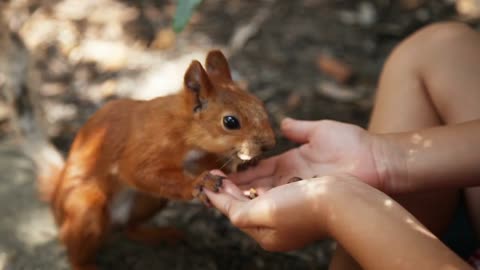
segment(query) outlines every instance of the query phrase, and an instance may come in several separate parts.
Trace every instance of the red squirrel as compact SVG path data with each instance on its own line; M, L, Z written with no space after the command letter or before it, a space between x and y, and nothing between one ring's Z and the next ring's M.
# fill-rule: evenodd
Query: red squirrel
M204 69L199 61L193 61L185 72L183 89L178 94L142 101L123 99L108 102L89 119L76 135L66 161L54 179L40 181L40 187L44 198L49 201L59 230L59 237L66 247L69 260L73 270L97 269L94 263L95 253L105 240L112 228L123 227L131 237L146 238L173 239L179 236L179 232L173 228L157 228L149 230L141 225L164 207L168 200L190 200L196 197L208 204L208 199L202 191L204 187L218 192L222 178L208 173L211 169L219 168L226 163L237 165L250 160L275 145L275 137L263 104L259 99L242 89L233 82L227 60L220 51L215 50L208 53Z

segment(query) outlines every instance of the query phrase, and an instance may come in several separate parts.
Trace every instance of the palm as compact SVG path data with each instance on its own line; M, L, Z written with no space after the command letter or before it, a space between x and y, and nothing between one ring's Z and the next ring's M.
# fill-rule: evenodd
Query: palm
M371 185L378 187L380 185L377 174L371 147L373 140L372 136L362 129L355 126L329 121L320 121L318 122L311 122L312 127L308 131L308 133L305 138L299 139L296 134L286 134L291 138L304 144L297 148L288 151L284 153L261 162L257 167L242 173L232 176L233 180L245 188L255 187L261 192L272 187L288 183L293 177L306 178L344 173L350 174L358 177Z

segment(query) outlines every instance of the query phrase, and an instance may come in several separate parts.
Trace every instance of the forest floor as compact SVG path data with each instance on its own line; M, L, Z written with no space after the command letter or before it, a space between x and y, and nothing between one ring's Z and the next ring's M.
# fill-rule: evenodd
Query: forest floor
M3 16L12 33L21 38L30 65L26 72L38 74L38 81L19 83L35 85L48 123L48 134L58 148L65 154L76 132L91 114L107 101L120 97L149 98L174 92L181 88L183 73L192 59L203 60L207 51L218 47L228 55L234 78L265 102L279 139L275 153L293 147L278 131L279 120L287 116L303 119L332 119L366 126L371 109L377 80L383 63L396 44L420 27L436 21L466 19L456 11L455 1L384 1L282 0L240 1L205 0L182 33L176 35L170 28L175 9L174 1L150 0L84 0L29 0L6 2ZM173 202L155 218L154 223L161 225L174 225L186 232L186 240L174 245L146 246L128 241L122 235L115 235L97 258L103 269L326 269L334 244L329 241L318 242L298 251L287 253L272 253L264 251L217 212L194 202ZM58 243L55 228L47 206L37 199L34 183L34 166L20 152L11 139L12 127L7 106L0 95L0 229L0 269L51 270L68 269L64 250ZM14 41L15 46L23 47L19 41Z

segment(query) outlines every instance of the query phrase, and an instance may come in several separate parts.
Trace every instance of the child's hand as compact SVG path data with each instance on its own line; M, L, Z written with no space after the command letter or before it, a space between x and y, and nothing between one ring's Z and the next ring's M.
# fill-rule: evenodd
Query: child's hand
M282 122L282 130L285 136L291 140L303 144L299 147L260 162L257 166L240 173L229 175L229 179L241 186L242 189L247 190L253 186L260 194L273 187L290 182L295 177L303 178L339 174L351 174L361 179L372 186L382 189L383 185L382 173L378 171L374 153L374 148L377 138L361 128L353 125L330 121L300 121L287 119Z
M206 189L205 192L212 204L228 217L234 225L249 235L265 249L271 251L287 251L296 249L314 241L327 237L335 239L354 259L364 269L445 269L445 264L453 269L472 269L446 247L414 217L390 197L356 178L348 175L336 175L304 180L272 188L253 200L249 200L231 181L225 180L219 194ZM401 264L391 264L396 261Z
M215 193L208 190L204 190L212 204L228 217L234 225L255 239L264 249L272 251L287 251L297 249L326 235L326 221L324 217L328 203L322 195L326 192L325 181L318 181L314 180L304 180L274 188L252 200L244 196L238 187L228 180L224 180L223 185L219 193Z

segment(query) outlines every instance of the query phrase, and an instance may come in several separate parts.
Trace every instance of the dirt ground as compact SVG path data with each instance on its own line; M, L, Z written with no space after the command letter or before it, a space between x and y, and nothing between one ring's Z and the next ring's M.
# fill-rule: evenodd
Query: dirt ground
M175 9L175 1L151 0L83 0L6 1L3 8L6 27L1 27L0 31L11 30L13 49L2 50L7 67L20 86L33 87L38 94L38 101L44 109L49 137L63 153L67 151L75 133L91 114L108 100L120 97L149 98L174 92L180 88L183 72L192 59L202 60L209 49L220 48L228 55L235 79L264 100L277 132L279 120L287 116L303 119L332 119L366 126L372 106L376 83L382 65L391 49L408 35L424 25L437 21L450 20L467 21L478 28L477 17L458 12L454 1L384 1L282 0L240 1L205 0L182 33L176 34L169 30ZM147 246L128 241L121 235L114 235L97 258L103 269L326 269L334 244L329 241L318 242L298 251L287 253L272 253L263 251L250 239L235 228L215 210L205 208L197 202L174 202L154 219L154 224L174 225L186 232L186 240L174 245ZM68 269L64 251L57 241L55 228L47 206L37 199L34 183L35 166L20 152L16 144L8 105L0 94L0 231L0 269L51 270ZM278 146L272 154L294 146L278 134ZM17 65L18 53L27 58L23 67L10 71Z

